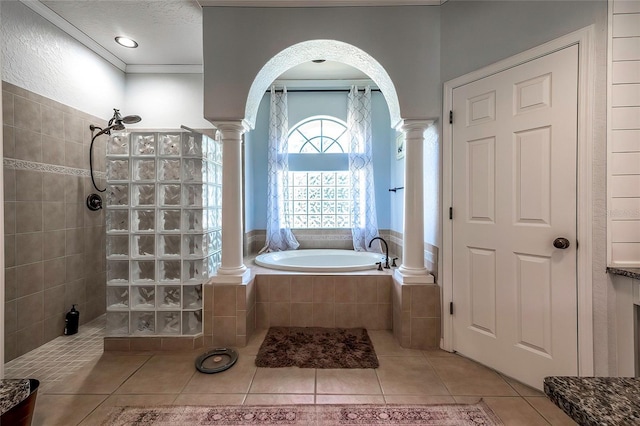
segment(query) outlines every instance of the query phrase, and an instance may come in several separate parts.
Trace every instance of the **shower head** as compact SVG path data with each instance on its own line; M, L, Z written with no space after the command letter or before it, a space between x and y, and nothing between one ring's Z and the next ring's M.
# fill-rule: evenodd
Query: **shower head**
M109 120L108 125L108 130L115 130L119 131L125 129L125 124L133 124L141 121L141 117L136 115L131 115L122 117L118 109L114 109L114 113L113 117Z
M122 122L125 124L132 124L137 123L141 121L141 117L137 115L129 115L122 118Z
M114 109L114 113L112 118L108 122L107 127L103 128L96 126L92 124L89 126L92 134L92 138L89 151L90 174L94 188L99 192L105 192L107 189L99 189L96 184L93 173L93 146L96 139L98 137L105 134L110 135L112 130L119 131L125 130L125 124L133 124L141 121L141 117L137 115L131 115L122 117L118 109ZM98 133L94 133L97 129ZM88 199L86 203L90 203Z

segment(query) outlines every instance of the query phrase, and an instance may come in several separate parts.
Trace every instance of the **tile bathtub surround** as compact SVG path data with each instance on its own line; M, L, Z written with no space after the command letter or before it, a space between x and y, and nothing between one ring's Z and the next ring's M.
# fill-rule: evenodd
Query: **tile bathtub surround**
M91 137L89 124L104 125L102 120L3 81L3 119L5 235L5 360L9 361L63 334L65 313L75 304L80 312L80 323L84 324L105 312L105 231L103 210L92 212L85 207L86 196L94 191L89 176L89 148ZM98 138L94 147L94 158L98 177L104 176L104 138ZM98 178L98 185L104 185L104 179Z
M294 275L288 274L278 275L256 275L256 329L264 329L273 326L324 327L340 327L344 328L363 327L369 330L390 330L392 326L391 275Z
M417 285L402 284L393 279L393 334L402 347L416 349L434 349L439 347L441 332L441 313L440 290L439 286L435 285L415 284Z

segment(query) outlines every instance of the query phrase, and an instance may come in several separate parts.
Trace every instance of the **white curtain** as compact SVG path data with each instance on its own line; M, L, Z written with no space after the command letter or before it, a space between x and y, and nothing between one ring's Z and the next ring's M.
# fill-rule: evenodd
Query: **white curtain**
M371 91L368 85L362 93L358 91L357 87L353 86L350 91L348 98L347 124L350 140L349 165L353 202L351 215L352 219L352 233L354 249L358 251L372 251L381 252L380 241L375 240L370 249L368 245L371 240L378 235L377 219L376 215L372 153L371 108Z
M298 249L299 245L290 228L288 206L286 202L288 190L288 112L286 87L282 92L277 93L272 85L271 89L269 133L268 148L268 173L267 212L266 246L259 252L281 251Z

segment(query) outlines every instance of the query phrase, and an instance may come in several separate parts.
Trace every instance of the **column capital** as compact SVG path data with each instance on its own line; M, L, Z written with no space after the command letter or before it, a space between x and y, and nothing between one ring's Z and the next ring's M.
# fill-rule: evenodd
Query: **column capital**
M403 119L397 124L396 129L398 131L407 132L415 130L425 130L435 123L435 120L431 119Z
M211 121L214 125L222 134L223 138L230 133L235 133L241 135L246 132L250 130L250 128L247 124L245 120L241 119L237 120L217 120Z

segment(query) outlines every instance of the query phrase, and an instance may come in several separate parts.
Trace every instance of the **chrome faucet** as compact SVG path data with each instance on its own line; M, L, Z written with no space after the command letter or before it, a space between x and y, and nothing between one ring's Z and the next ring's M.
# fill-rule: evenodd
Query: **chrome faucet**
M384 244L385 246L385 251L386 255L385 260L385 264L384 268L386 269L390 269L389 260L389 254L388 245L386 241L381 237L379 237L379 236L372 239L367 247L371 248L373 241L380 239Z

